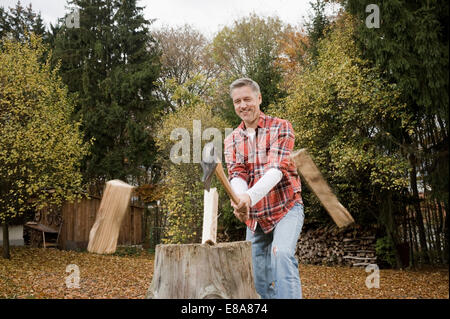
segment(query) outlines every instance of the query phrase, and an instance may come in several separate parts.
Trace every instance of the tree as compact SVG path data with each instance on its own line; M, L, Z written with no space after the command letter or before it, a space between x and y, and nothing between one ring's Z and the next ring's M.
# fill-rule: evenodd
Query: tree
M407 112L415 122L415 128L411 130L399 130L400 140L411 167L410 176L411 198L416 217L416 224L419 229L420 246L425 253L428 249L427 241L420 204L419 191L421 180L430 186L432 197L443 203L444 210L448 212L449 167L448 132L449 104L448 95L449 6L446 1L383 1L379 5L381 28L366 28L365 21L368 14L364 10L371 1L349 0L346 4L346 10L357 17L359 23L356 35L364 56L381 70L384 78L388 81L397 85L407 106ZM444 249L448 263L448 245ZM448 244L448 226L445 231ZM448 225L447 219L444 225Z
M174 85L179 86L183 86L188 89L191 93L207 98L206 92L213 83L218 73L217 65L212 61L209 43L203 34L187 25L181 27L175 28L164 27L158 30L154 31L154 36L161 51L161 72L158 81L158 93L161 99L165 101L169 107L169 111L174 111L180 104L184 100L175 101L170 94L171 89L168 86ZM183 85L190 81L190 85ZM197 80L192 81L195 77ZM202 81L198 81L201 77Z
M326 36L326 32L329 27L331 23L325 12L326 5L326 1L322 0L317 0L314 2L309 2L314 12L310 15L309 20L305 25L306 29L306 33L308 38L308 45L304 47L307 48L308 53L308 57L314 61L317 57L318 53L318 49L317 46L320 40Z
M395 243L399 242L395 217L401 213L402 192L407 188L408 163L403 156L396 140L392 138L396 126L411 128L411 122L404 105L400 100L397 87L382 80L377 69L370 66L369 62L360 58L360 53L353 38L354 22L348 15L343 15L329 35L318 43L318 53L316 62L297 77L289 95L279 107L271 107L275 114L291 121L296 135L297 147L308 149L343 203L350 211L359 225L372 224L377 223L382 226L385 233ZM310 214L320 220L326 215L318 203L306 197L309 207Z
M136 0L101 0L74 0L69 3L80 11L80 28L69 28L62 26L59 30L55 40L55 61L62 60L61 74L70 91L78 94L78 102L76 108L76 116L82 119L82 128L88 138L95 138L91 156L85 161L83 167L85 179L93 184L93 192L100 193L105 181L117 178L132 183L140 184L156 177L159 171L154 165L156 151L152 135L152 126L161 107L161 103L155 97L155 82L158 77L160 67L158 50L148 28L151 22L145 19L142 12L143 8L136 5Z
M9 31L9 27L10 28L7 22L8 16L8 12L2 7L0 7L0 39L4 37Z
M298 73L302 72L302 65L301 63L305 58L309 41L307 36L303 29L298 30L290 26L288 26L279 39L280 49L280 53L277 59L276 63L282 70L283 75L283 80L280 84L283 88L283 89L287 91L291 81L295 78Z
M41 17L41 13L34 13L31 2L28 7L24 8L18 0L14 8L9 8L9 12L2 7L0 7L0 39L4 36L8 35L8 36L20 41L24 40L27 34L31 32L37 35L44 36L47 34Z
M71 117L74 104L60 78L57 69L52 70L49 57L44 64L40 62L47 49L43 45L41 39L33 34L29 34L29 41L23 43L10 39L3 39L0 55L0 221L6 234L9 221L24 214L27 209L39 209L47 205L60 204L66 199L71 200L77 197L82 188L80 161L88 152L88 144L83 142L83 137L79 130L80 122L72 122ZM9 259L9 243L7 235L4 239L3 256Z

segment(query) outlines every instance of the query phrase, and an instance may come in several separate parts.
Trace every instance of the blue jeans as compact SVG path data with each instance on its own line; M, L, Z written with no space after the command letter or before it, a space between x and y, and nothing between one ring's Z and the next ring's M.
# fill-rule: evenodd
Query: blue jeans
M301 232L304 220L304 209L302 204L295 204L293 208L281 219L272 232L265 234L258 223L254 233L247 227L246 240L252 242L252 258L255 286L257 293L264 299L302 299L302 292L297 260L295 257L296 245Z

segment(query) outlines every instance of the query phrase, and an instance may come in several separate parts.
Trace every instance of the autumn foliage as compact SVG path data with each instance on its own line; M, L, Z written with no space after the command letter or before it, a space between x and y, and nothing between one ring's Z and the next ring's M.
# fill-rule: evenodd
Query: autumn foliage
M0 223L6 222L22 214L29 208L40 208L46 205L59 204L66 199L75 199L82 190L80 166L80 161L88 152L89 144L83 142L80 122L72 121L72 114L74 105L58 73L58 68L51 68L50 55L45 59L46 48L39 37L30 33L30 40L24 43L4 38L0 55Z

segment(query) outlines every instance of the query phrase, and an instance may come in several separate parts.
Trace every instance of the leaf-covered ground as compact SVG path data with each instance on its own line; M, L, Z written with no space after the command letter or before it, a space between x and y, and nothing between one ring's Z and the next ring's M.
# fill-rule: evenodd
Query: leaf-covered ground
M85 252L64 251L53 249L16 247L11 248L11 260L0 259L0 298L144 298L152 277L154 256L144 251L133 250L122 248L114 255L107 256L92 254ZM379 288L367 288L366 279L372 272L367 273L364 268L331 267L307 265L299 265L304 298L385 298L389 299L422 298L449 298L449 270L444 268L436 269L425 269L417 271L380 269ZM80 273L79 288L66 288L66 278L76 273L65 271L70 264L78 266Z
M153 255L143 252L139 254L129 256L109 255L98 255L85 252L65 251L55 249L31 248L12 248L11 253L11 260L0 259L0 298L144 298L151 279L153 268ZM66 288L66 277L72 278L76 273L67 265L77 265L79 270L79 288Z
M449 299L449 272L448 268L414 270L405 270L379 269L379 288L374 287L369 289L366 285L366 280L368 276L373 276L374 272L369 269L367 273L364 267L335 267L304 265L300 265L300 273L302 284L304 298L325 299L334 298L357 299L440 299ZM369 285L374 283L372 277L368 277Z

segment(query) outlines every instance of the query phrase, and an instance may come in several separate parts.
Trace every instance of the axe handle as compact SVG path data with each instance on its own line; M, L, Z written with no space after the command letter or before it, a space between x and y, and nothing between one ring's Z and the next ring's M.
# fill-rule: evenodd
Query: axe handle
M221 162L220 161L217 165L215 169L215 173L218 178L221 182L230 198L236 205L239 204L239 199L233 190L230 183L223 170L223 167Z

